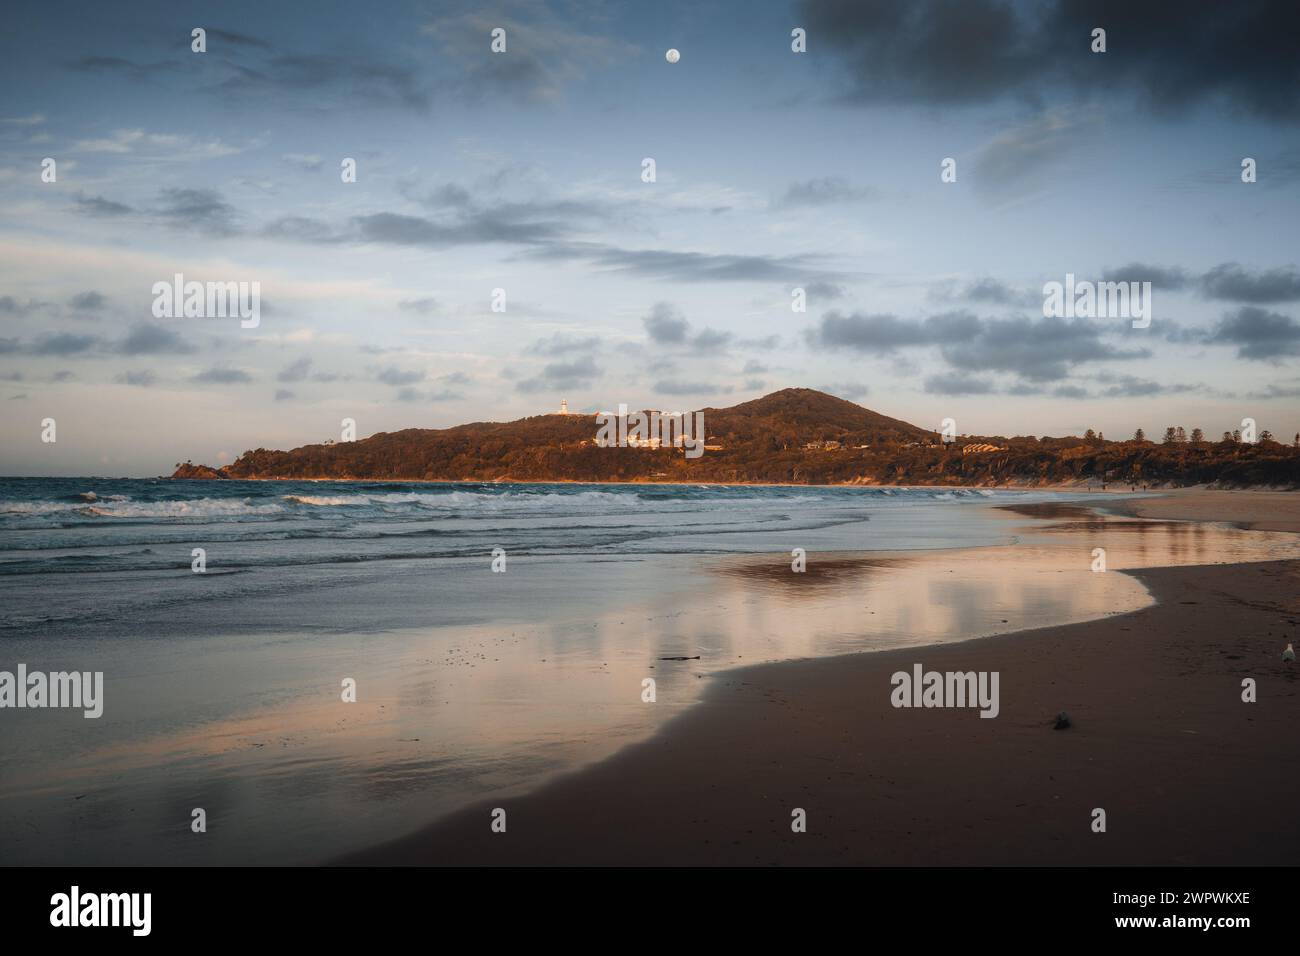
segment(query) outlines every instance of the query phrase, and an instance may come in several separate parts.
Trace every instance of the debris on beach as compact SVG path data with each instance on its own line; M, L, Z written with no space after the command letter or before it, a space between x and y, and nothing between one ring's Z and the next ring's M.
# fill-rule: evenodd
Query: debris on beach
M661 657L657 660L664 661L679 661L698 660L702 658L698 655L692 657L682 656Z
M1067 712L1063 711L1057 715L1054 724L1054 729L1059 730L1066 729L1071 727L1071 720Z
M1293 662L1295 659L1295 654L1292 643L1288 643L1282 655L1282 660L1285 662Z

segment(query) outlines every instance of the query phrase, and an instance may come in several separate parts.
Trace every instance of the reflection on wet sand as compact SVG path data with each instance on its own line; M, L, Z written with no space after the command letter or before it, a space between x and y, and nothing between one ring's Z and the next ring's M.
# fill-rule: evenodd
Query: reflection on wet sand
M741 664L945 642L1125 613L1149 603L1147 591L1129 575L1092 572L1094 548L1106 549L1109 569L1267 560L1300 554L1295 535L1242 531L1223 525L1103 518L1059 504L1032 516L1010 514L1019 544L952 551L879 554L808 552L806 572L792 571L790 553L715 557L677 555L572 562L567 586L525 626L456 626L374 635L312 636L310 655L289 639L210 652L199 672L175 677L194 703L189 719L170 732L143 737L130 733L8 780L2 788L5 856L13 862L60 859L71 862L286 863L322 860L414 830L438 816L489 794L509 795L609 754L648 734L697 699L707 675ZM255 707L230 716L204 717L210 674L239 665L266 675ZM221 840L198 840L187 830L191 807L204 806ZM342 707L337 703L341 676L357 680L358 704ZM520 558L512 575L547 566ZM655 703L643 701L644 680L655 680Z

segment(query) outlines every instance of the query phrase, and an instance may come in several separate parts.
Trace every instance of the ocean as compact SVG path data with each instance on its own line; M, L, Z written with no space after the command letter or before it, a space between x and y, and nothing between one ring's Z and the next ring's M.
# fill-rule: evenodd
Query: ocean
M1093 548L1106 548L1112 568L1262 559L1295 553L1287 537L1171 522L1033 519L996 506L1060 501L1058 492L927 488L191 481L61 478L0 480L0 670L103 672L103 717L89 720L73 710L0 710L0 858L7 862L260 864L315 863L415 830L443 813L487 796L502 800L650 735L736 666L946 641L1124 613L1150 600L1131 576L1093 572ZM1108 496L1071 492L1069 500L1104 505ZM796 548L804 552L807 571L792 571ZM201 808L207 832L190 825Z

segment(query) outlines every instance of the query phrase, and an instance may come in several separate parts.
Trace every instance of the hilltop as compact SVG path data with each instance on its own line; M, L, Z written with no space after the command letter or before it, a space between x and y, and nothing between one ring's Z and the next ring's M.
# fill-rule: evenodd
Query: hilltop
M476 422L443 429L406 429L349 442L307 445L287 451L257 448L221 470L186 463L172 478L454 480L483 481L650 481L836 484L1053 484L1091 482L1300 486L1300 450L1268 439L1251 445L1237 441L1195 442L1106 441L1100 438L963 436L945 446L937 433L813 389L790 388L732 407L703 409L708 451L690 460L678 449L603 448L593 444L598 425L592 414L540 415L508 422Z

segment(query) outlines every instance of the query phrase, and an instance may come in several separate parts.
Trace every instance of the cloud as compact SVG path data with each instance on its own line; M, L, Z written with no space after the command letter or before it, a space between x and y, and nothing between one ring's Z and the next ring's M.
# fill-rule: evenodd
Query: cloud
M698 395L713 395L723 391L713 384L697 381L663 380L655 383L652 388L656 393L675 396Z
M1152 288L1169 291L1178 291L1187 287L1192 282L1186 271L1178 268L1163 268L1140 263L1131 263L1117 268L1105 270L1103 274L1103 282L1152 282Z
M987 197L1001 201L1028 197L1045 189L1056 177L1056 165L1077 154L1081 135L1079 129L1082 121L1057 112L1045 111L1026 122L1000 133L978 150L973 159L973 180L975 189Z
M253 63L231 67L231 75L219 85L220 94L253 97L274 97L282 101L286 96L295 96L314 106L324 101L346 102L364 106L377 106L426 112L431 104L431 91L416 70L400 63L366 59L359 55L305 54L284 54L259 59Z
M416 313L422 315L428 315L435 311L438 307L438 301L432 297L423 297L416 299L399 301L398 306L400 310Z
M270 44L258 38L235 32L207 26L206 30L209 41L214 38L233 45L255 47L263 49L270 49Z
M975 336L967 341L946 340L940 343L941 354L952 366L987 371L1012 371L1032 381L1049 381L1066 377L1071 367L1084 363L1108 360L1126 360L1150 357L1146 349L1124 350L1102 341L1102 327L1082 319L1044 318L983 319Z
M314 172L321 169L323 164L322 156L314 154L288 153L281 156L282 161L301 169Z
M1238 263L1224 263L1210 270L1201 277L1200 284L1204 296L1210 299L1263 304L1300 301L1300 274L1293 267L1279 268L1253 274L1246 271Z
M1146 349L1124 350L1102 341L1103 327L1081 319L1031 318L981 319L961 310L931 316L919 321L903 319L891 314L874 315L827 313L818 326L805 332L806 341L815 349L845 349L860 353L888 355L910 347L936 347L947 363L957 369L1014 372L1032 381L1046 381L1065 377L1070 367L1081 363L1149 357Z
M1210 103L1234 112L1290 122L1300 116L1300 60L1290 39L1300 32L1300 12L1294 4L1257 0L1211 5L1189 17L1182 0L1145 0L1141 3L1083 3L1066 0L1017 5L1003 0L878 0L869 4L843 0L801 0L797 19L841 62L841 99L858 104L902 103L957 108L1002 101L1037 102L1048 100L1074 105L1097 99L1110 105L1122 100L1161 116L1182 113ZM1108 52L1093 55L1089 47L1092 28L1101 25L1108 29Z
M804 334L811 347L822 349L845 349L863 353L890 354L901 348L938 344L951 339L964 342L973 340L981 328L980 320L966 313L949 313L917 321L904 320L893 314L842 314L833 310L822 317L819 326Z
M668 281L689 282L767 281L799 284L816 278L833 279L837 275L812 266L817 257L809 255L778 257L758 255L741 255L646 249L631 250L589 242L549 243L523 252L522 257L541 260L584 261L612 272Z
M277 381L287 383L299 382L306 379L312 366L312 359L308 356L304 355L280 371L276 377Z
M95 349L100 343L99 337L89 335L81 335L66 333L56 333L42 336L29 346L26 350L29 354L40 356L65 356L81 354Z
M1111 373L1100 373L1096 380L1109 386L1101 392L1104 397L1146 397L1171 394L1181 394L1199 390L1201 386L1162 383L1129 375L1119 375Z
M84 56L68 64L68 68L73 72L111 74L121 75L136 80L148 80L178 70L179 64L175 61L162 61L151 63L140 63L116 56Z
M690 346L692 351L702 354L715 354L724 352L734 339L732 333L711 329L705 329L690 338Z
M89 197L79 194L74 199L78 211L87 215L103 218L112 218L126 215L132 212L131 207L121 203L108 200L100 196L93 196Z
M434 39L449 70L441 79L450 96L460 102L500 98L531 106L559 101L566 87L579 82L588 72L632 60L639 52L635 46L607 33L603 10L584 11L582 6L565 7L563 13L553 12L544 4L517 3L504 10L477 10L432 18L421 31ZM483 55L492 30L499 27L506 31L507 53L500 55ZM590 28L583 19L592 20Z
M121 384L140 387L152 387L158 380L156 373L152 370L145 369L143 370L126 370L116 376L115 381Z
M1225 314L1203 340L1207 344L1225 344L1237 346L1237 357L1260 361L1278 361L1281 357L1300 355L1300 324L1291 317L1252 306L1243 306L1235 311Z
M648 337L653 341L662 345L681 345L686 343L689 324L676 307L666 302L658 302L653 306L650 314L641 319Z
M517 390L524 393L532 393L548 391L580 389L588 387L593 381L601 376L601 372L592 356L585 356L571 361L546 364L540 374L532 378L519 381L516 385Z
M783 207L819 207L845 204L873 198L878 194L874 189L853 187L845 180L839 177L822 177L791 183L777 205Z
M987 380L978 378L960 371L931 375L924 381L924 389L926 393L953 396L990 394L996 390L994 384Z
M202 371L193 376L191 381L208 384L236 384L252 382L252 377L245 371L241 369L222 366L217 366Z
M172 225L221 236L236 233L234 208L223 200L220 194L211 189L167 188L161 191L161 204L157 212L162 219Z
M69 307L77 312L100 311L107 306L109 300L102 294L92 289L73 296L69 301Z
M124 339L116 346L116 351L126 355L169 354L186 354L196 350L176 331L148 322L135 325Z
M847 293L843 286L824 280L814 280L803 285L807 298L811 300L824 299L840 299Z
M291 400L295 398L295 394L292 390L280 388L276 390L274 394L274 400L278 402Z
M537 340L523 350L527 354L550 357L562 355L574 352L592 352L598 350L602 345L602 340L598 337L576 337L560 331L547 338Z
M382 383L395 386L406 386L422 381L426 378L426 372L422 370L404 370L391 365L377 370L374 377Z
M1053 397L1075 399L1085 399L1090 396L1086 388L1075 385L1062 385L1053 389L1051 393Z
M848 400L855 401L868 395L870 391L868 386L858 383L841 383L837 384L826 384L818 386L819 390Z

